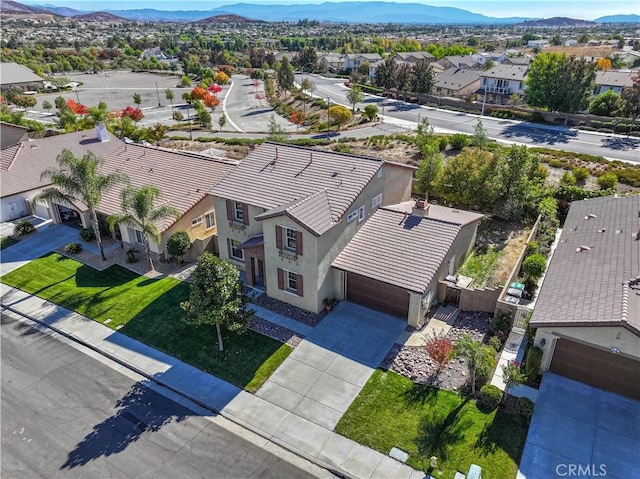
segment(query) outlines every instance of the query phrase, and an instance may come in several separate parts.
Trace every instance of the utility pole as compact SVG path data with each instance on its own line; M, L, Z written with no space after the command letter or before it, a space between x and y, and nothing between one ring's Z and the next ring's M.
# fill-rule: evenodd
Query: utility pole
M158 87L157 81L156 80L155 85L157 94L158 104L159 109L162 105L161 104L159 92Z
M330 129L330 118L329 114L330 102L330 97L327 97L327 139L329 139Z

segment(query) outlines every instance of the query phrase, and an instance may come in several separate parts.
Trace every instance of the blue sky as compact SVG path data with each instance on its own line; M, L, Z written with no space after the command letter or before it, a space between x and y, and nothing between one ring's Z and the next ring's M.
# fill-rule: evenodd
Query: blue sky
M606 15L617 14L640 14L640 2L636 0L544 0L540 1L518 0L450 0L395 0L396 2L411 3L421 3L426 5L455 7L490 16L499 17L519 16L528 17L546 17L562 16L590 20ZM89 10L151 8L162 10L210 10L219 6L237 3L291 4L325 3L321 0L241 0L219 1L189 0L180 1L172 0L111 0L110 2L86 0L21 0L25 4L65 6L81 10Z

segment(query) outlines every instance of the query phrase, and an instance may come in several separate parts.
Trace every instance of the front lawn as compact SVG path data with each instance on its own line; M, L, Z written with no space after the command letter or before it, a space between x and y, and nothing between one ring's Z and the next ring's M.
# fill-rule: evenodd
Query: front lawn
M407 464L419 470L429 471L431 456L438 457L438 468L430 473L435 477L452 478L456 471L467 472L470 465L474 463L482 467L484 477L495 479L511 479L515 477L527 434L528 422L518 416L512 416L501 410L486 413L478 409L475 402L452 392L415 384L411 380L394 373L377 370L335 428L336 432L386 454L395 446L409 453Z
M19 242L11 237L1 237L0 240L0 250L3 250Z
M50 253L2 277L2 282L58 304L104 324L113 329L120 325L124 326L118 331L165 352L246 390L253 392L264 382L291 352L291 347L249 330L243 336L230 333L224 334L225 352L218 353L217 339L214 326L192 326L180 320L184 313L179 306L180 301L187 300L189 288L187 284L172 278L150 279L116 265L101 272L76 261L55 253Z

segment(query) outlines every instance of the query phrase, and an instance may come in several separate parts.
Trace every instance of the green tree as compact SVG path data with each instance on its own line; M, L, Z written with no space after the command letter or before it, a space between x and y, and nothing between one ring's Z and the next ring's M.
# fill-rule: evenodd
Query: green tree
M239 270L228 262L206 251L199 259L197 266L192 275L189 300L181 303L181 308L188 314L183 319L186 323L200 325L215 325L217 334L219 351L224 351L223 338L221 328L240 333L245 332L254 315L253 311L247 309L248 299L242 292L242 286L240 281Z
M275 114L271 114L268 125L268 134L266 138L267 141L282 143L287 143L287 136L285 131L283 127L278 123L276 119Z
M489 139L488 134L482 122L479 118L474 128L474 134L471 138L471 145L479 148L484 149L487 145L489 143Z
M46 100L44 102L43 100L42 107L47 112L52 109L53 107L52 103Z
M170 206L166 205L155 207L156 199L160 196L160 190L156 186L146 185L140 188L133 186L129 186L121 192L121 206L123 213L112 214L107 219L110 229L113 230L116 224L123 224L133 228L141 232L144 240L144 246L151 270L155 270L151 255L150 244L150 239L159 244L161 235L157 223L169 218L176 219L180 217L179 211Z
M59 110L64 110L62 109L66 108L66 102L63 96L57 96L54 101L54 103L55 107Z
M105 102L100 102L96 107L92 107L89 109L89 113L88 117L94 124L103 123L106 121L108 113L108 108Z
M177 111L177 110L173 112L172 116L175 121L180 122L184 119L184 115L179 111Z
M277 80L279 85L281 89L287 92L292 90L294 85L294 73L292 65L291 65L287 56L284 56L277 72Z
M376 67L375 80L377 86L387 89L392 88L396 86L397 72L397 66L390 56L383 62Z
M16 106L21 107L25 109L34 107L36 105L37 101L35 97L27 95L17 95L13 100L13 102Z
M172 234L167 241L167 251L169 255L173 256L178 257L181 264L183 263L183 257L189 250L191 246L191 241L189 236L187 232L183 230L179 230Z
M219 119L218 122L220 128L220 132L223 129L227 122L227 118L225 114L222 114Z
M624 88L621 95L622 100L625 102L625 114L635 120L640 114L640 72L632 78L633 83L631 87Z
M432 92L435 82L435 73L430 63L425 60L418 60L413 66L413 74L414 80L413 91L422 94L429 94Z
M619 116L623 114L625 109L625 103L621 96L611 90L609 90L598 95L589 105L589 113L595 115L611 117Z
M190 87L192 83L189 77L185 75L183 75L181 81L181 85L184 87Z
M480 341L476 341L469 335L465 335L455 342L454 347L454 356L463 358L467 360L468 366L471 373L471 384L472 396L476 396L476 378L479 373L482 376L488 376L494 365L494 350L490 347L485 345Z
M373 104L370 104L364 107L364 115L367 119L367 120L371 121L376 118L377 115L379 110L377 106Z
M352 112L355 112L355 108L356 104L362 102L364 99L364 95L361 88L357 85L353 85L350 89L346 96L347 101L352 105Z
M352 115L348 108L341 105L333 105L329 107L328 112L329 117L332 122L338 125L338 131L340 126L346 122L351 119Z
M138 93L134 93L133 98L134 103L135 103L139 108L142 102L141 95Z
M172 114L173 114L174 108L173 101L175 97L174 92L169 88L168 87L165 91L165 96L168 101L170 101L172 110Z
M50 180L52 186L35 197L33 201L53 201L63 204L79 204L84 205L89 213L91 222L102 259L107 260L104 253L97 214L103 195L119 183L128 181L128 177L122 173L113 173L104 175L99 173L104 161L90 152L79 158L70 150L64 149L57 158L59 168L46 169L41 176Z
M539 177L538 169L540 165L539 156L530 153L529 149L525 146L512 145L504 160L501 173L501 189L494 213L505 219L519 219L528 213L536 215L535 207L537 203L536 196L543 179Z

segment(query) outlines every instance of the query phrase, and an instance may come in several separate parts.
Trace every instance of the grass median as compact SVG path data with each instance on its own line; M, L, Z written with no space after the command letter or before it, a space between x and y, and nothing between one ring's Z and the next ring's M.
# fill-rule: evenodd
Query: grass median
M395 446L409 453L407 464L417 469L430 472L433 478L452 478L456 471L467 472L470 465L475 463L481 466L484 476L494 479L511 479L515 477L527 434L528 422L519 416L509 415L502 410L483 412L477 407L475 402L453 392L416 384L404 377L394 373L377 370L336 426L336 432L386 454ZM430 459L433 455L438 458L438 468L430 471Z
M184 313L178 304L187 299L189 291L188 284L172 278L150 279L116 265L101 272L74 260L55 253L50 253L2 277L2 282L72 310L114 329L122 325L119 331L251 392L255 392L291 352L291 347L252 331L240 335L226 332L224 336L225 352L219 353L214 326L191 326L180 320Z

